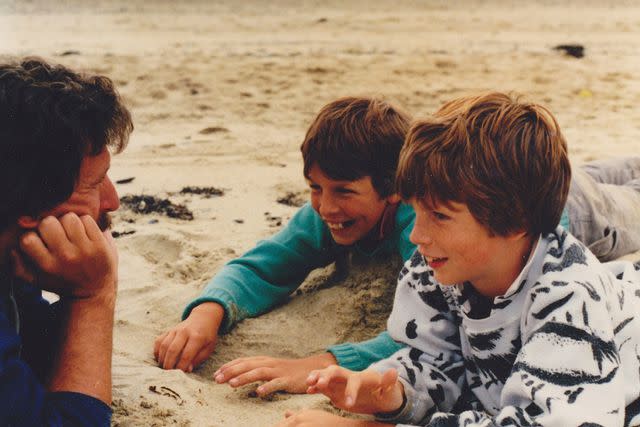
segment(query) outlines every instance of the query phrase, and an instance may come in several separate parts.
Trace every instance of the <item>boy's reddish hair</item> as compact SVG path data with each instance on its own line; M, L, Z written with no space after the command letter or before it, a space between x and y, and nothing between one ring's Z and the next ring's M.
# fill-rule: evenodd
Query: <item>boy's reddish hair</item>
M566 142L555 119L549 110L537 104L524 102L517 98L501 93L493 92L453 100L439 109L433 117L415 123L409 132L400 156L397 179L397 190L404 199L417 199L429 207L452 201L466 204L474 218L494 234L504 236L522 230L534 235L552 231L558 224L568 195L571 173Z
M410 125L410 116L399 108L381 99L362 97L346 97L335 100L323 107L309 128L301 147L304 164L304 174L307 178L310 170L316 163L330 179L351 181L370 176L374 187L381 197L386 197L394 193L394 182L399 154Z

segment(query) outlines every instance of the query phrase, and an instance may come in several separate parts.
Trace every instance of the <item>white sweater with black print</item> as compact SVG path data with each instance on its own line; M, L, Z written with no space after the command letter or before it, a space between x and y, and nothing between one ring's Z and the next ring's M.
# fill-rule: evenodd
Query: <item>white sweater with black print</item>
M381 421L423 426L508 426L607 427L640 425L640 274L630 262L619 261L602 264L576 239L559 227L554 233L541 237L523 270L504 295L491 299L479 296L469 284L446 286L436 283L431 270L417 251L401 271L388 330L393 338L408 345L390 357L371 366L382 373L390 368L397 369L405 388L406 402L401 411L393 417L380 416Z

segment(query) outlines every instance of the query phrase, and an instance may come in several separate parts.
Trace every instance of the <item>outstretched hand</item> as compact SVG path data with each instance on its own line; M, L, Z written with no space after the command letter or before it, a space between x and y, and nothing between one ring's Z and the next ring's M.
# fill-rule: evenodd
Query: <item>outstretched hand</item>
M234 388L257 381L268 381L256 389L258 396L264 396L279 391L285 391L291 393L305 393L307 389L306 380L312 370L321 369L337 363L331 352L300 359L289 359L261 356L238 358L221 366L214 374L214 380L218 383L227 383Z
M194 308L186 319L157 337L154 344L154 356L160 366L164 369L179 369L189 373L210 356L216 347L219 328L224 315L224 309L216 303L202 303Z
M333 366L319 371L312 371L307 380L308 388L307 392L311 394L321 393L327 396L335 406L349 411L368 414L390 412L398 410L402 406L404 390L402 384L398 380L398 375L396 369L391 369L382 374L370 369L360 372L354 372L338 366Z

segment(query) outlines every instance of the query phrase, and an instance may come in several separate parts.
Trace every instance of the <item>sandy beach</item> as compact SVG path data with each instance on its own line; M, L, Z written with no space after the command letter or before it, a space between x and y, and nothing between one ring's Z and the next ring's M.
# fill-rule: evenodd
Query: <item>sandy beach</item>
M179 321L183 309L221 265L281 228L307 197L299 148L309 123L320 108L330 100L345 95L380 95L400 104L417 117L433 112L448 99L480 90L516 91L548 106L556 116L568 140L573 163L640 153L640 7L632 2L569 1L563 3L539 0L524 3L503 1L355 1L351 2L287 1L144 1L53 1L0 1L0 57L38 56L76 68L112 77L132 112L136 128L126 150L112 159L111 175L120 195L134 201L115 215L120 271L113 360L114 426L272 426L289 409L312 407L335 411L323 397L277 394L265 400L254 396L255 385L236 389L213 382L212 373L223 363L237 357L266 354L292 358L321 351L332 343L366 339L383 329L390 306L400 259L382 260L375 266L354 264L348 277L335 279L333 266L314 272L286 304L259 318L246 320L219 341L215 354L193 373L160 370L152 357L154 337ZM181 220L160 212L138 213L134 210L154 204L150 198L143 204L132 197L145 195L185 206ZM553 47L563 44L582 44L585 56L579 59ZM212 194L198 194L192 187L209 187Z

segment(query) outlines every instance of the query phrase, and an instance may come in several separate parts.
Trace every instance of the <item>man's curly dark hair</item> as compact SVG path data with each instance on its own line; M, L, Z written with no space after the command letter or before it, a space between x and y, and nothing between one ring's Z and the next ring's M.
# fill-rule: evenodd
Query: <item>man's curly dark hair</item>
M35 216L63 202L73 193L78 177L82 160L86 155L97 155L107 148L116 153L123 150L133 129L131 116L109 78L104 76L79 74L61 65L52 65L39 58L26 58L18 62L0 64L0 230L5 228L22 215Z

